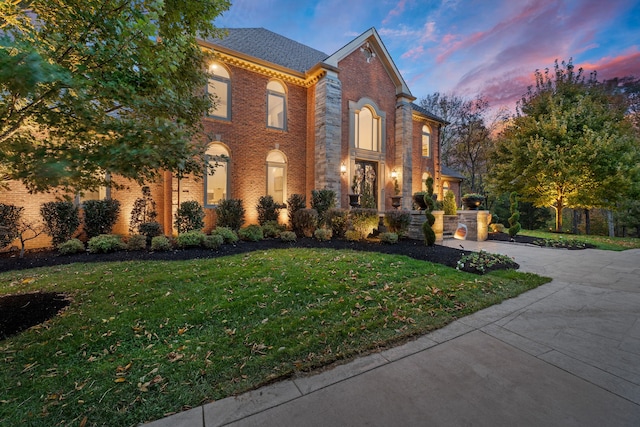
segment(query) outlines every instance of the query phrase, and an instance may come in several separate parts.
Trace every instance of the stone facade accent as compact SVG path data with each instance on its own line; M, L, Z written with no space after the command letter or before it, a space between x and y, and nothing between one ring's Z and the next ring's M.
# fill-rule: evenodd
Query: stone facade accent
M402 199L402 209L412 209L412 156L413 152L412 135L413 130L412 109L409 101L402 97L398 102L396 109L395 138L396 140L394 165L403 165L396 168L399 174Z
M422 224L425 222L426 218L424 211L413 210L411 213L411 220L408 231L408 237L415 240L424 240L424 235L422 231ZM443 232L444 226L443 221L444 211L431 211L435 218L435 221L432 227L436 235L436 242L442 242L443 238Z
M320 80L315 88L315 173L314 184L317 189L330 189L336 192L337 200L341 200L340 163L341 156L342 120L342 93L341 82L333 74L329 73Z
M488 237L488 229L489 211L485 210L463 210L457 212L458 222L465 224L467 227L467 234L466 239L476 241L485 241Z

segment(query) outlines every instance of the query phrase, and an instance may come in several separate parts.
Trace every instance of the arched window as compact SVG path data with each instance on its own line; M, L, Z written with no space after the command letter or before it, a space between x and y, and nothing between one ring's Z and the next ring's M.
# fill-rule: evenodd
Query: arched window
M266 159L267 167L267 195L271 195L276 203L283 204L286 199L286 159L283 153L277 150L274 150L269 152Z
M208 148L206 153L205 188L205 198L204 205L207 207L214 207L218 205L221 200L226 200L229 196L229 165L230 157L228 149L222 143L214 143Z
M231 84L229 72L227 70L223 65L217 62L213 62L209 68L210 76L206 92L215 96L214 105L208 112L209 116L226 120L231 120Z
M430 129L427 125L423 125L422 128L422 134L421 138L422 144L422 157L431 157L431 133Z
M284 85L278 81L272 80L267 85L267 127L278 129L286 129L286 94Z
M372 151L380 151L380 117L376 116L373 109L367 105L355 114L355 148Z

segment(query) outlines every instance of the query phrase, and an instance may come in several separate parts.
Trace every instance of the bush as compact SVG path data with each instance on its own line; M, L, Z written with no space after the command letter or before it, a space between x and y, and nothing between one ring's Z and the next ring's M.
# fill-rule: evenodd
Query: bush
M120 209L120 202L117 200L110 199L108 200L88 200L83 202L84 220L84 230L88 238L91 238L103 234L110 234L117 220Z
M312 237L313 233L317 227L318 223L318 212L314 209L300 209L294 213L292 228L294 232L299 236Z
M326 218L327 225L331 228L333 235L338 238L344 237L349 225L349 211L345 209L331 209L327 211Z
M22 207L0 203L0 248L7 246L17 238L18 238L20 234L18 229L23 209Z
M211 235L205 236L204 241L204 246L209 249L217 250L224 242L224 238L221 235L217 234L213 234Z
M349 214L352 228L360 235L360 239L365 239L377 226L379 222L378 212L376 209L366 208L357 208L351 210Z
M287 199L288 211L289 223L293 228L293 219L294 215L298 210L306 208L306 199L304 195L298 194L293 194Z
M58 201L45 203L40 207L40 212L45 224L45 231L52 239L53 245L56 246L70 239L74 234L80 225L79 212L77 207L72 202L66 201Z
M336 203L336 195L334 191L329 189L324 189L320 190L312 190L312 195L311 208L316 210L318 217L318 225L326 225L326 214L328 210L335 207Z
M424 196L424 201L426 205L425 213L426 219L422 226L422 231L424 236L425 244L428 246L433 246L436 240L436 236L434 231L432 227L435 222L435 217L431 212L434 208L435 204L433 198L428 196ZM433 177L428 177L425 181L426 187L427 189L426 194L429 195L433 194Z
M236 232L230 228L226 227L218 227L212 231L210 235L219 235L223 237L224 243L233 243L238 242L239 238Z
M156 236L151 239L151 250L154 251L167 251L172 249L172 246L170 241L167 237L163 235L158 235L160 236Z
M197 230L192 230L183 233L179 233L176 240L178 246L182 248L196 247L200 247L204 245L205 234L201 231Z
M145 223L154 222L157 216L156 204L151 195L151 190L147 185L141 188L143 197L136 199L132 208L129 226L129 234L136 234L139 232L145 235L139 228L141 224Z
M456 215L457 211L456 201L455 198L455 194L450 190L448 190L445 195L444 199L443 204L444 215Z
M362 239L361 233L355 230L348 230L345 234L345 238L349 241L358 241Z
M408 230L411 220L411 215L409 211L405 210L392 210L390 211L386 211L384 217L384 225L388 228L389 232L395 233L399 236L405 236L408 234Z
M147 240L147 244L150 244L153 237L158 236L162 234L162 225L157 222L153 221L151 222L146 222L139 225L138 230L139 228L139 233L145 236Z
M281 241L286 242L296 242L297 238L296 234L292 231L285 231L280 234L280 237Z
M319 241L327 241L331 240L332 236L332 230L327 228L318 228L320 229L316 229L314 233L314 237Z
M272 220L267 222L262 226L264 237L267 238L278 238L281 232L285 230L284 226L280 225L277 221Z
M398 240L398 234L393 232L387 232L379 234L379 237L382 243L389 244L397 244Z
M268 221L278 221L279 211L284 207L274 201L272 196L268 195L259 198L258 206L257 204L256 208L258 213L258 221L261 226L265 225Z
M262 228L258 225L253 224L239 230L238 235L242 240L249 241L258 241L263 240L264 236Z
M239 230L244 222L245 211L242 204L242 200L238 199L228 199L221 201L216 209L217 216L216 223L216 227L227 227L235 231Z
M72 254L81 253L85 251L85 247L82 241L78 239L74 238L60 244L56 247L61 255L68 255Z
M130 251L135 251L146 250L147 246L147 237L139 234L135 234L130 236L129 237L126 244L126 249Z
M499 223L494 223L489 225L491 232L503 233L505 231L505 227L503 224Z
M520 213L518 209L517 193L513 191L510 195L510 207L511 215L508 220L510 226L508 232L511 237L515 237L521 229L521 224L519 223Z
M126 247L120 236L111 234L106 234L93 237L88 242L88 249L90 253L105 253L114 252L125 249Z
M179 234L191 231L200 231L204 226L204 220L205 214L203 209L199 202L195 201L186 201L181 203L175 215L175 219L174 224Z

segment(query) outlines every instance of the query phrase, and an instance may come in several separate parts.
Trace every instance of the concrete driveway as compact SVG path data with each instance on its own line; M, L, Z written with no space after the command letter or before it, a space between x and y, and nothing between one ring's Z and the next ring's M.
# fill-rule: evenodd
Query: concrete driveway
M445 240L445 245L508 255L521 265L521 270L552 277L552 282L514 298L461 319L443 328L399 347L360 358L322 373L281 382L243 395L222 400L151 423L152 427L177 426L445 426L640 426L640 250L614 252L589 249L576 251L536 247L498 242L478 242Z

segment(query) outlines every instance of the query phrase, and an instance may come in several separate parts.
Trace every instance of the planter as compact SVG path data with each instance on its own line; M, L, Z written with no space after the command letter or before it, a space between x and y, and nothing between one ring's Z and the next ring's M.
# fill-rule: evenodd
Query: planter
M349 194L349 203L352 208L355 208L360 207L360 194Z
M483 203L484 198L473 197L469 197L467 198L462 198L462 200L465 206L468 210L478 210L479 206Z
M398 209L401 205L402 196L397 195L395 196L391 196L392 202L392 207L395 207L393 208Z

